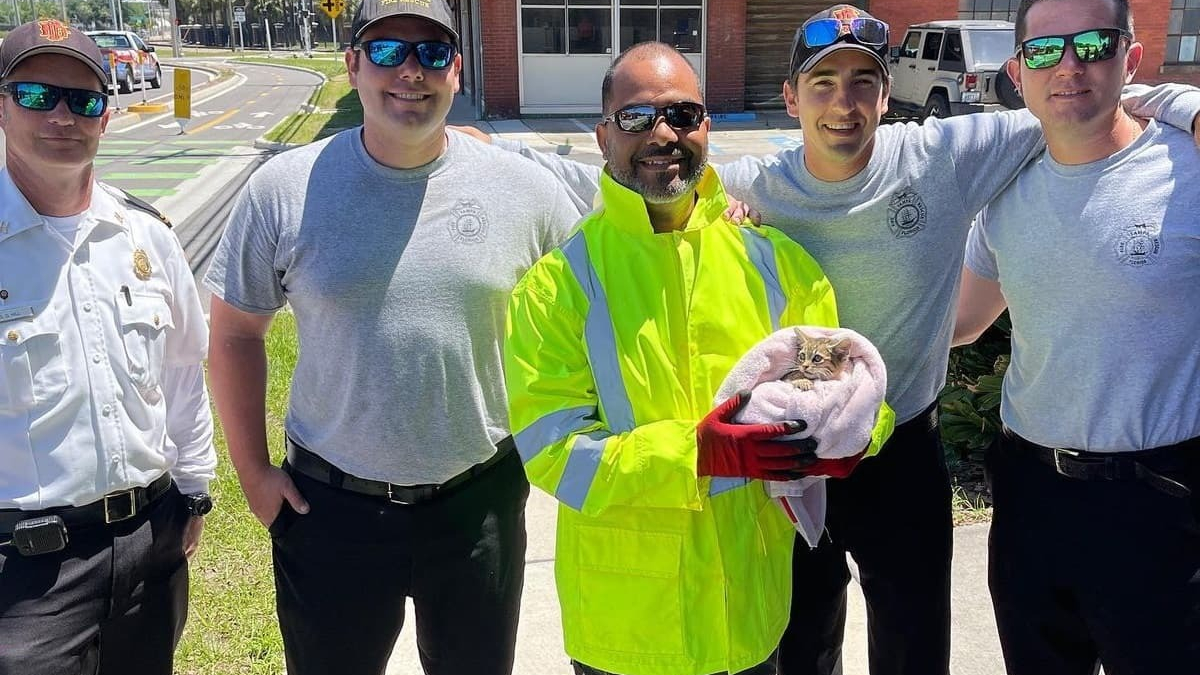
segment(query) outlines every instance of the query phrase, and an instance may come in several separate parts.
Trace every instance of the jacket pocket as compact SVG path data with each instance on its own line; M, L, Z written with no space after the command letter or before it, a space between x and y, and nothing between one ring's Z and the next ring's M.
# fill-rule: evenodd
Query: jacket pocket
M585 526L578 529L578 553L580 617L580 641L594 648L647 655L683 655L685 650L681 569L682 536L677 534Z
M70 380L61 347L58 325L51 312L47 310L36 316L0 324L0 367L5 380L0 385L0 410L11 413L18 413L49 404L60 398L67 390Z
M147 401L155 404L161 397L159 386L164 357L166 330L173 327L173 318L168 304L161 295L149 293L134 293L129 296L118 294L117 304L128 373L132 382Z

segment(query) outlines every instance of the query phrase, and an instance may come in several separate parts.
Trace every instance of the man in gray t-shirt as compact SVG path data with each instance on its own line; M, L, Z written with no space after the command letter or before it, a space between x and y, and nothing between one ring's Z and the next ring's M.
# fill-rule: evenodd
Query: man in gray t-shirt
M1119 110L1119 88L1137 68L1143 47L1133 39L1128 7L1109 0L1036 0L1024 2L1016 20L1022 54L1008 68L1044 129L1047 147L988 208L970 234L955 334L958 343L975 339L1008 306L1012 324L1012 360L1004 379L1001 408L1006 433L986 455L995 506L989 550L989 581L1008 674L1090 675L1099 661L1107 673L1200 674L1200 312L1200 156L1188 134L1151 122L1143 124Z
M357 18L345 62L364 109L364 125L274 158L255 173L239 197L205 282L213 290L211 372L216 402L248 505L272 535L278 612L290 675L381 673L403 622L405 597L414 601L422 663L428 673L442 675L507 674L511 671L524 568L526 477L509 436L500 344L508 295L529 266L564 240L580 212L547 172L511 155L445 131L445 118L457 87L461 58L446 4L366 1ZM287 462L282 470L269 464L264 413L266 362L263 339L274 314L287 304L294 311L300 346L287 415Z
M949 478L937 428L936 396L944 384L964 247L972 218L1043 145L1038 120L1025 111L963 116L945 120L878 126L888 101L886 27L862 10L841 4L811 17L797 33L790 77L783 90L788 109L804 129L803 145L766 158L749 157L716 168L729 193L761 211L763 222L779 228L807 248L821 264L836 290L842 323L867 336L878 347L888 367L888 403L897 411L897 429L878 455L863 461L847 479L829 481L828 534L814 550L799 540L794 557L795 589L791 622L779 649L781 674L832 673L840 658L848 580L847 551L856 559L867 607L871 675L944 675L949 671L951 514ZM1189 128L1200 106L1200 94L1190 88L1168 85L1129 101L1135 113ZM591 203L600 170L498 139L497 145L519 152L554 171L582 203Z

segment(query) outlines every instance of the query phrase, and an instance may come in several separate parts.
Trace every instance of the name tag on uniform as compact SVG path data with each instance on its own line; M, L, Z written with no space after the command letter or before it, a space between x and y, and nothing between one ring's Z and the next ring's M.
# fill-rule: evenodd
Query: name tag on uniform
M34 316L33 306L24 306L26 307L0 308L0 323L22 318L26 318Z

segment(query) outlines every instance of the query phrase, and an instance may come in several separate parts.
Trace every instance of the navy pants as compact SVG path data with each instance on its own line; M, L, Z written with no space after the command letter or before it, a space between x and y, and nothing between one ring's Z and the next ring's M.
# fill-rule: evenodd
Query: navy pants
M65 550L25 558L9 546L0 547L0 675L172 675L173 656L187 616L188 568L181 538L189 517L179 492L173 485L162 497L130 519L113 524L71 529Z
M417 644L422 665L428 675L509 675L512 669L523 579L526 539L524 508L530 489L519 457L514 451L493 466L445 494L417 505L404 505L335 488L292 471L291 476L311 507L308 514L299 515L286 506L271 527L277 606L289 675L382 675L403 624L405 599L412 598L415 607Z
M1158 472L1192 488L1191 498L1166 493L1141 480L1080 480L1063 476L1031 454L1013 437L1005 437L987 454L987 467L995 503L989 546L989 581L1007 672L1011 675L1092 675L1101 662L1107 675L1195 675L1200 672L1200 523L1200 448L1193 447L1169 461L1173 466Z
M952 553L951 489L937 422L936 409L933 405L921 415L899 426L878 455L864 460L847 479L829 479L826 534L814 550L797 536L793 561L793 597L790 622L779 647L779 675L831 675L840 663L846 616L847 588L850 578L846 557L849 552L857 564L867 608L869 664L871 675L947 675L949 671L950 609L950 573Z

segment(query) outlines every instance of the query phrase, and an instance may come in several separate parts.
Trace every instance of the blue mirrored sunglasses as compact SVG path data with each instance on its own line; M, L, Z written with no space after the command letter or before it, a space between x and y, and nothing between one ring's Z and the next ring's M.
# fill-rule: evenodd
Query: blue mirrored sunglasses
M67 88L36 82L8 82L0 86L0 92L9 94L18 106L26 109L38 111L52 111L62 99L66 99L68 109L74 114L85 117L94 118L102 116L107 107L107 93L83 89Z
M873 18L855 18L844 21L836 18L813 19L802 26L802 32L806 46L810 48L823 47L834 43L847 32L861 44L873 46L885 45L888 41L888 27L886 23Z
M375 39L360 43L358 47L364 51L372 64L382 67L397 67L403 64L414 50L418 61L424 69L442 70L450 66L456 53L456 46L448 42L432 40L428 41L412 42L400 39Z

